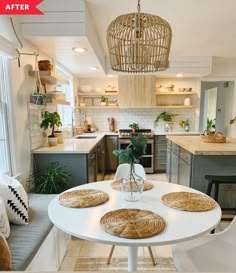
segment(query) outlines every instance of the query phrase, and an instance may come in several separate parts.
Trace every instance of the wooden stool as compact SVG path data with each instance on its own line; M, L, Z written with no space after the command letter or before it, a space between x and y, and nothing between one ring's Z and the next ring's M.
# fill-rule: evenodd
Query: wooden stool
M211 195L212 186L214 183L215 188L214 197L215 201L218 201L219 189L219 185L222 184L236 184L236 176L229 176L211 175L205 175L205 179L209 181L208 182L207 195ZM236 213L236 201L235 203L235 207L233 208L221 208L222 210L229 211L234 211L235 215Z

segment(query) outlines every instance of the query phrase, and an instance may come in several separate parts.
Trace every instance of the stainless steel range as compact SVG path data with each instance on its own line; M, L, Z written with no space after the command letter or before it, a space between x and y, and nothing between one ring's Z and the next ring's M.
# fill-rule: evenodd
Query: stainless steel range
M142 158L140 162L140 164L142 164L144 168L146 173L153 173L154 171L154 135L151 129L140 129L136 131L136 134L141 134L147 137L148 138L147 143L146 153ZM119 149L125 149L130 143L130 139L133 134L131 129L120 129L119 132Z

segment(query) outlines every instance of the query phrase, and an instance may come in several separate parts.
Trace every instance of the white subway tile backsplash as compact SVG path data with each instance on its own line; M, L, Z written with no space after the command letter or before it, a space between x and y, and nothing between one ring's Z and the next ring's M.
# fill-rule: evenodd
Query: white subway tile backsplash
M140 128L149 128L153 130L163 132L164 130L164 125L161 121L155 128L154 121L158 114L164 111L172 113L176 113L178 115L174 119L173 126L172 124L173 131L184 131L179 125L179 121L188 119L190 122L190 130L194 131L198 129L195 126L195 108L187 109L172 109L168 110L160 109L159 110L155 109L112 109L106 108L108 109L83 109L83 113L92 118L93 125L97 127L101 131L108 131L109 127L107 117L114 117L115 121L116 130L122 129L129 128L129 124L134 122L139 123Z

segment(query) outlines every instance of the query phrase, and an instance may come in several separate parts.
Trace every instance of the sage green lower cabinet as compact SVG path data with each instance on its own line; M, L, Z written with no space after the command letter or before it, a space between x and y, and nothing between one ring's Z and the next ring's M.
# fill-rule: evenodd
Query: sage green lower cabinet
M179 151L178 168L178 184L184 185L185 186L190 187L191 181L191 163L192 157L191 153L180 147Z
M207 191L208 181L203 178L207 175L236 175L236 155L196 155L192 154L181 147L172 142L171 144L172 148L169 149L170 153L170 158L167 162L167 169L169 169L169 182L183 185L188 186L204 193L208 192ZM220 185L219 197L218 201L221 207L231 208L235 208L236 194L236 185ZM214 186L212 190L214 194Z
M118 149L118 136L116 135L107 135L105 138L106 156L105 160L106 166L106 172L115 172L119 164L119 158L113 154L113 150Z
M166 172L166 168L167 152L167 140L165 135L155 135L154 139L155 151L154 156L155 154L154 161L154 171L155 173L159 173L162 172L162 173Z
M96 153L97 152L93 151L89 154L68 154L62 153L52 154L48 153L44 154L33 154L34 160L34 164L35 170L42 172L46 171L48 165L52 162L59 162L60 166L64 167L66 171L72 175L68 179L69 183L69 187L73 187L91 182L96 181Z

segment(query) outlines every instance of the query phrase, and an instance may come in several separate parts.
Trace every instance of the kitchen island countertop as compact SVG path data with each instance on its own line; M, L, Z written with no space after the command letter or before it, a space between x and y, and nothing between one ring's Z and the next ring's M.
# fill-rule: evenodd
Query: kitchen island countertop
M195 155L236 155L236 138L227 138L226 143L206 143L201 141L199 136L175 136L167 135L166 138L175 143L186 150Z

